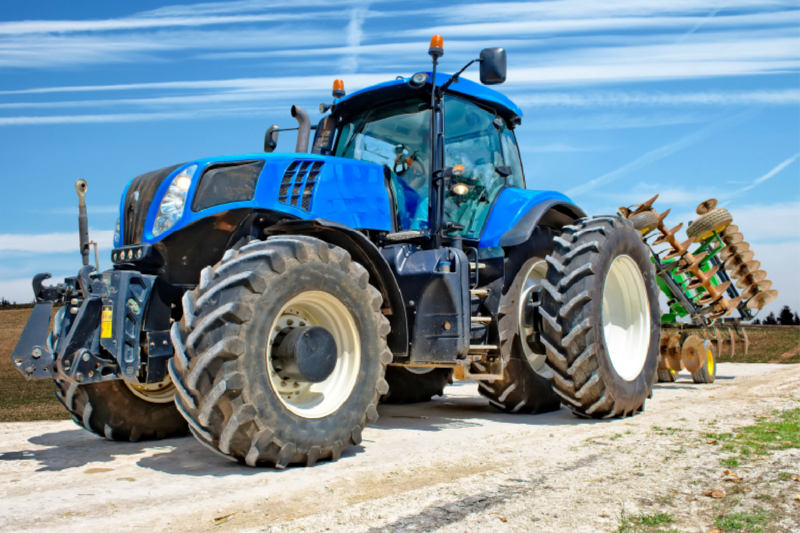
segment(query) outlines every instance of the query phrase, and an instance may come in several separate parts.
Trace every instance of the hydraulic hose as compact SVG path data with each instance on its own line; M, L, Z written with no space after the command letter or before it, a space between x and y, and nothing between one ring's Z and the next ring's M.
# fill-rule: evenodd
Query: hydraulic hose
M82 263L84 266L89 265L89 256L90 252L89 247L88 220L85 199L88 186L86 181L82 179L78 179L75 183L75 187L79 198L79 228L80 250L82 257Z

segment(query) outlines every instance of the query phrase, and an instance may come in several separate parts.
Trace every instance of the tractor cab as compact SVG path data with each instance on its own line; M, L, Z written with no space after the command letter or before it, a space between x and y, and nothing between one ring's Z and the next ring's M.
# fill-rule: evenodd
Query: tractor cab
M423 73L368 88L336 101L333 107L332 120L324 119L318 128L314 146L322 153L379 164L384 168L395 205L398 228L402 231L430 232L430 179L433 164L431 103L430 98L432 73ZM520 122L521 111L504 96L469 80L459 79L442 97L444 164L445 169L456 169L444 187L444 224L451 229L451 233L470 240L478 240L493 204L503 189L509 187L526 188L513 127ZM449 75L437 74L436 86L443 86L450 79ZM333 136L323 128L326 123L330 126ZM328 139L328 147L319 139Z

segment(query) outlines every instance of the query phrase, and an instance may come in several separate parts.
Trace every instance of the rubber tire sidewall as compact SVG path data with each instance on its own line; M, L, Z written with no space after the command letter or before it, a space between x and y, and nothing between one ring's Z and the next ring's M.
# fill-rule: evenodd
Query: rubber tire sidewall
M658 292L649 251L642 243L641 233L637 231L632 226L620 225L611 234L602 247L595 265L597 275L591 302L591 316L595 318L593 333L598 346L597 351L597 360L607 389L611 391L617 405L624 404L626 408L636 409L643 404L655 382L660 348L660 311L658 301ZM607 350L602 322L603 312L603 294L606 278L612 263L619 255L626 255L632 259L639 269L642 276L646 292L650 315L650 332L649 343L643 367L636 378L630 381L623 379L614 368Z

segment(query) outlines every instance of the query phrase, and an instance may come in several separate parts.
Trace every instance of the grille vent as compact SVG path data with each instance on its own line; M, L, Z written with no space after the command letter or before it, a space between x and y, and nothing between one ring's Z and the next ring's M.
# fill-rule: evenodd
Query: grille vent
M279 192L279 201L287 205L291 205L297 207L306 211L310 210L311 203L315 186L324 163L320 161L309 161L295 160L290 163L284 172Z

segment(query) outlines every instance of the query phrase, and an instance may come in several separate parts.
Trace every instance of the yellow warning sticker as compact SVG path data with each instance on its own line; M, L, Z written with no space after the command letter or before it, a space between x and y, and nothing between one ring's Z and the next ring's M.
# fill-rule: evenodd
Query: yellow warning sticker
M101 317L101 338L113 338L113 331L112 327L113 321L113 306L103 306Z

